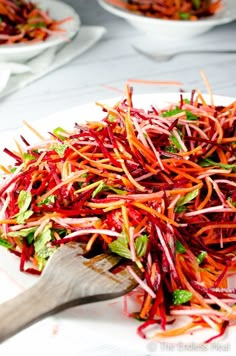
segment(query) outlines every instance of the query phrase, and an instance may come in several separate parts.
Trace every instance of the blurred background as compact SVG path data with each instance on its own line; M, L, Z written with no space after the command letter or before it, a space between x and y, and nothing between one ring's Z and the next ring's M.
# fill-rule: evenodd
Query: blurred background
M236 96L236 54L229 54L223 52L230 49L236 51L236 23L233 19L227 24L214 27L211 31L189 40L174 39L170 38L160 39L156 36L148 37L133 27L123 18L115 15L107 11L99 5L97 0L64 0L64 2L73 7L79 15L83 26L97 26L106 28L106 32L101 39L84 53L65 65L34 82L28 86L8 96L0 98L0 114L2 119L1 130L17 127L21 124L22 119L33 120L38 119L46 115L74 106L104 98L119 96L128 80L133 79L161 81L177 81L183 83L181 89L189 91L196 87L206 92L199 70L204 70L214 93L229 96ZM203 48L217 49L223 53L211 54L207 53L181 54L168 61L157 61L137 52L138 48L151 56L164 51L169 52L179 48L199 51ZM172 92L177 91L181 88L174 86L169 86L133 84L135 93L162 92Z

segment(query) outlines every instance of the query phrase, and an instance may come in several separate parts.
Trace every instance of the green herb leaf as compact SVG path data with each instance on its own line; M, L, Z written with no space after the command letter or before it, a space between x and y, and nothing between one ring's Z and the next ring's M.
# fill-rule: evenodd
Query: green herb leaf
M18 201L17 201L19 209L19 214L18 212L15 216L18 224L23 224L33 213L33 211L29 210L28 209L31 203L32 198L31 193L26 191L22 190L19 195L18 197Z
M203 261L207 254L207 252L206 251L202 251L197 257L198 264L200 265Z
M173 304L176 305L180 305L185 303L191 300L192 296L193 296L191 292L187 290L182 290L178 289L174 291L172 295L173 299Z
M179 206L175 207L174 211L177 213L181 213L187 211L188 209L186 206L182 205L183 206Z
M192 0L192 2L196 10L199 9L199 8L201 4L201 0Z
M30 27L35 29L38 28L46 28L47 27L46 23L42 22L38 22L36 23L28 23L28 27L29 25Z
M185 98L183 99L184 103L189 104L190 104L190 100L187 98Z
M30 210L20 213L16 216L16 220L18 224L24 224L27 219L31 216L33 215L33 211Z
M62 134L67 132L61 127L58 127L56 128L52 131L54 135L62 140L65 140L65 136Z
M180 144L173 131L172 133L169 139L170 139L171 142L175 145L178 150L182 150L182 146Z
M131 259L131 253L129 248L128 241L126 236L121 236L108 245L111 251L125 258L130 259ZM148 240L148 236L146 235L140 235L140 236L136 238L134 243L137 257L141 257L145 255L146 253Z
M176 240L176 253L180 254L185 253L186 253L186 249L185 248L180 241Z
M121 190L117 188L107 185L103 182L101 182L96 188L93 192L92 194L92 198L93 198L99 193L102 191L108 191L110 190L114 192L119 195L126 195L127 193L127 191Z
M234 172L236 172L236 165L234 164L224 164L216 162L215 162L212 160L208 158L205 159L200 162L199 163L200 166L203 167L216 166L220 167L224 169L229 169L233 171Z
M233 202L231 197L228 197L227 200L228 201L235 207L236 207L236 201Z
M26 162L33 160L35 160L35 156L32 155L26 152L27 153L23 153L23 160Z
M199 118L190 111L186 110L185 111L187 120L192 121L197 121L198 119Z
M56 248L57 247L48 247L47 244L49 242L52 240L52 235L51 231L50 226L46 226L42 233L38 235L34 243L34 246L36 255L44 259L49 257L55 252Z
M103 130L104 126L102 125L101 125L96 128L96 132L98 132L102 130Z
M163 117L170 117L178 114L183 112L184 111L179 108L177 106L176 108L168 111L163 112L161 115Z
M49 148L55 151L56 151L59 156L59 157L63 157L66 149L67 149L68 145L66 144L55 144L53 145Z
M38 206L47 205L49 205L55 203L56 199L56 195L51 195L49 196L38 204Z
M105 186L109 189L107 190L110 190L114 192L119 195L126 195L127 193L127 191L126 191L112 187L113 186Z
M10 169L10 172L13 173L17 170L17 167L14 167Z
M141 257L145 255L147 250L148 236L146 235L141 235L135 239L135 247L136 253L138 257Z
M37 228L38 227L30 227L32 228L27 228L16 231L10 232L6 235L13 237L26 237L30 234L35 232Z
M198 120L198 117L191 112L192 111L187 110L183 110L177 107L175 109L167 111L163 113L162 114L163 117L170 117L176 115L180 113L185 113L186 117L186 119L190 121L194 121ZM187 99L184 99L184 101L188 100L188 104L189 102L189 100Z
M46 265L48 258L43 258L39 256L37 256L37 262L38 270L41 271L43 270Z
M108 245L110 250L114 253L118 254L118 255L128 259L131 259L131 254L128 245L127 238L123 236L120 236L120 237L112 242Z
M11 237L22 237L26 239L28 244L31 245L34 240L34 234L37 228L38 227L31 227L33 228L28 228L12 232L9 232L7 235Z
M175 153L177 153L178 152L176 148L177 147L172 146L174 145L169 145L168 147L167 145L166 152Z
M13 248L13 247L9 242L7 239L4 239L0 237L0 246L2 246L6 248Z
M92 198L96 197L95 196L106 188L106 184L102 181L96 188L93 192L92 194Z
M194 190L190 192L184 196L180 198L179 199L176 206L178 207L186 204L195 198L196 198L199 192L199 189L195 189L197 190Z
M190 18L190 14L185 12L179 12L179 16L181 20L189 20Z
M27 210L31 203L32 198L31 193L23 190L21 190L19 195L18 197L18 201L17 201L19 209L20 209L20 213L25 212Z
M110 114L109 114L107 118L107 121L112 123L113 122L117 119L116 118L114 115Z

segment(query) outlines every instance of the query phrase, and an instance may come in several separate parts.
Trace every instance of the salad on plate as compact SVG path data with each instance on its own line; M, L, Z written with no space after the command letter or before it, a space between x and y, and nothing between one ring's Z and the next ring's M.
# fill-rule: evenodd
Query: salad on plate
M86 251L97 250L110 251L136 263L146 277L142 282L133 272L133 277L139 281L139 287L130 294L137 303L137 310L131 316L141 321L138 328L139 335L145 338L149 336L148 330L151 325L152 337L159 338L176 336L201 330L213 330L215 335L205 341L209 342L224 334L228 327L236 324L236 288L232 283L236 270L236 168L235 143L236 101L223 106L214 102L214 97L210 97L210 104L199 91L195 90L188 96L181 92L179 100L161 108L154 102L147 110L134 104L132 87L126 86L126 95L113 106L97 102L104 114L103 119L84 123L77 122L71 130L56 126L45 138L29 124L26 124L38 138L38 143L32 143L23 135L17 145L17 150L5 147L4 152L15 162L10 165L1 165L2 175L0 187L0 245L19 258L19 271L40 275L50 257L60 245L73 241L86 243ZM176 322L184 316L184 324L180 326Z

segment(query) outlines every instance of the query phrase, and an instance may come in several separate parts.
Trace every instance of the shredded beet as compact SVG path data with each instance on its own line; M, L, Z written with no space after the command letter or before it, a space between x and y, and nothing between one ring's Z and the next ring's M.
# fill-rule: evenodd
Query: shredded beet
M163 109L156 109L158 103L154 103L147 111L133 106L132 89L127 88L127 97L113 107L101 106L105 116L102 121L75 125L73 132L58 128L51 132L46 140L32 145L22 136L22 141L25 145L24 153L7 149L3 151L16 161L11 170L5 168L0 187L1 231L0 243L20 258L19 267L21 271L39 275L50 257L60 245L73 241L86 243L87 251L106 250L136 262L145 275L142 281L128 265L128 270L141 286L136 297L139 303L138 318L145 321L138 329L140 337L146 337L145 329L151 325L155 332L154 337L173 336L188 332L197 327L218 329L220 337L235 321L235 309L236 289L228 287L228 277L235 275L236 261L236 200L235 103L225 107L207 105L194 90L189 101L184 98L184 93L180 93L180 100ZM182 328L175 328L175 322L172 326L169 320L187 315L192 321Z

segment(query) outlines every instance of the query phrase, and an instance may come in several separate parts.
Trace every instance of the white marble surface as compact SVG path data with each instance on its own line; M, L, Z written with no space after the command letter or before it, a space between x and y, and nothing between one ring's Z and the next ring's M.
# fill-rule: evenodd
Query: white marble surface
M21 90L0 100L0 130L11 129L21 126L22 120L32 121L48 115L54 112L99 99L113 97L119 95L108 87L113 87L119 90L123 90L128 78L139 78L153 80L166 80L181 81L183 84L182 88L187 91L197 87L204 91L205 87L200 75L200 69L204 70L210 82L214 93L229 96L236 97L236 54L219 54L215 55L201 54L181 55L168 62L156 63L136 53L131 44L142 45L148 45L147 39L131 27L125 21L106 12L97 4L96 0L65 0L79 12L83 25L98 25L107 27L107 34L90 50L72 62ZM215 46L236 49L236 21L227 25L219 27L208 34L190 42L189 46L193 48L202 45L208 46L208 43L215 43ZM177 87L170 87L134 85L135 93L160 92L169 92L178 91ZM151 46L157 50L159 46L158 41L154 44L149 42Z

